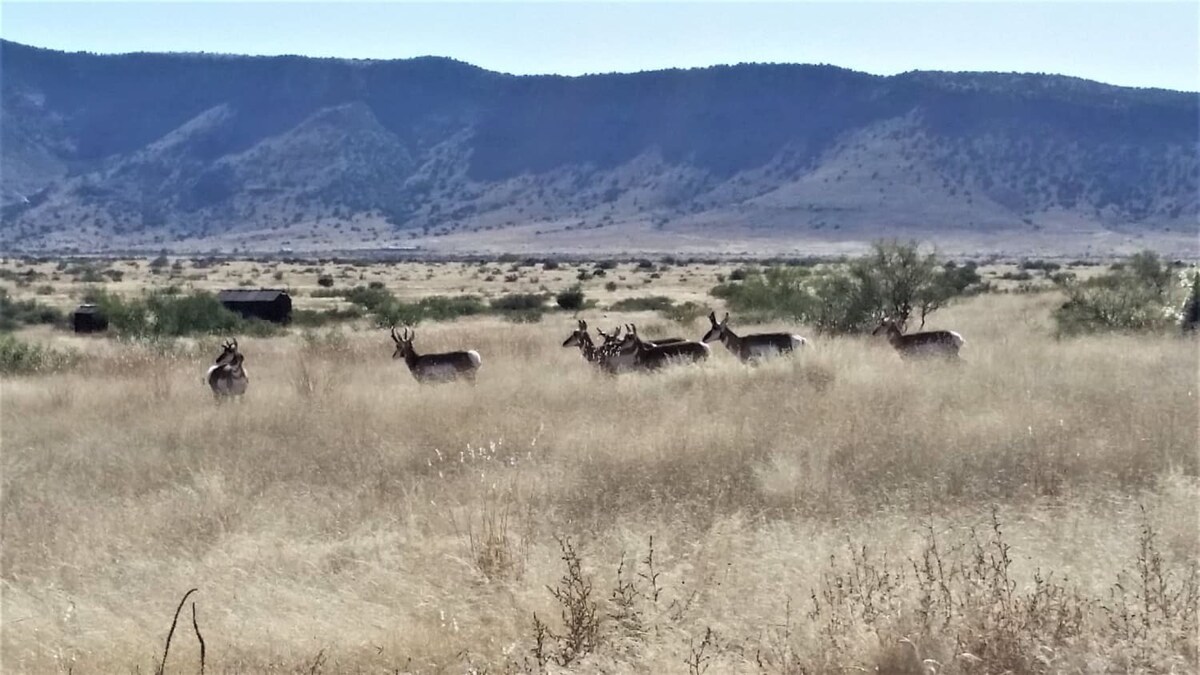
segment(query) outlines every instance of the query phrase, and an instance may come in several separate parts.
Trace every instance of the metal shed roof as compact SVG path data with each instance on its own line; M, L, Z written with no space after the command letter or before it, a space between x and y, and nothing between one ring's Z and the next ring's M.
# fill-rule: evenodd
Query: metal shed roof
M280 297L288 297L287 291L276 289L232 289L230 290L223 290L218 293L218 300L222 302L270 302L274 301Z

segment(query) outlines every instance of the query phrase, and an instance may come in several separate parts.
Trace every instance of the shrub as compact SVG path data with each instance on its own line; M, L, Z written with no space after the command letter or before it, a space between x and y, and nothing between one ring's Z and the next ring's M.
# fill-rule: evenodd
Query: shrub
M752 272L744 268L738 268L731 272L728 277L730 281L744 281Z
M579 284L572 287L559 293L555 297L555 303L562 309L568 311L577 311L583 309L585 302L585 296Z
M684 327L692 326L696 321L707 313L707 309L696 303L691 301L686 302L661 310L660 313L663 317Z
M1069 281L1065 283L1068 300L1053 313L1059 335L1074 335L1101 332L1135 332L1164 330L1174 325L1180 318L1179 303L1174 297L1171 283L1172 273L1153 252L1146 251L1134 255L1126 264L1113 266L1108 273L1080 283Z
M870 329L885 315L903 324L915 315L923 326L927 317L953 298L968 291L980 281L974 266L941 265L934 254L920 254L916 243L876 242L871 253L837 268L815 273L808 267L774 266L761 270L748 270L742 283L722 283L712 289L711 294L726 301L731 310L744 314L811 322L823 333L855 333Z
M552 260L546 260L542 265L543 270L549 271L556 270L560 268L559 262Z
M11 298L6 289L0 289L0 331L11 331L22 325L59 324L64 323L64 314L54 307L43 305L35 300L18 301Z
M334 279L331 275L327 274L323 274L318 277L317 281L318 285L324 288L331 288L334 284Z
M617 283L613 281L608 281L604 287L607 291L612 292L616 291L618 287Z
M674 305L673 301L669 298L664 296L645 296L647 297L629 298L615 302L610 308L611 310L628 312L637 311L661 311L669 309Z
M292 311L292 324L299 327L320 327L336 323L362 318L365 314L359 306L352 306L345 309L328 309L319 311L300 309Z
M61 351L40 345L21 341L11 335L0 335L0 374L15 375L57 371L70 366L78 360L78 355L72 351Z
M544 307L545 297L539 294L508 294L492 300L490 304L493 309L503 312L519 312L539 311Z
M137 298L125 299L94 288L87 296L88 300L99 305L113 332L122 337L174 337L199 334L246 335L266 336L278 332L278 328L270 323L255 319L245 319L225 308L213 294L203 291L194 291L185 295L177 295L163 290L149 292Z

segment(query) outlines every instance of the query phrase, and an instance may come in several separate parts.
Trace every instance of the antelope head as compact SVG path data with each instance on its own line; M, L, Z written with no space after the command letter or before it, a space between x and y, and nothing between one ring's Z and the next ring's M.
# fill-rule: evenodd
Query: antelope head
M610 333L605 333L602 329L597 329L597 332L604 340L602 347L608 347L620 341L621 337L621 327L619 326Z
M715 313L710 311L709 318L711 326L702 339L701 342L707 343L714 340L721 340L724 338L730 314L726 313L723 319L718 323Z
M222 343L222 351L213 363L220 366L232 364L239 361L240 354L238 351L238 345L236 339L227 340Z
M391 336L396 346L393 355L393 359L401 359L406 358L408 354L412 353L412 343L416 333L405 327L402 334L397 334L394 324L390 329Z
M585 334L587 334L588 328L586 321L582 320L578 320L576 330L572 332L570 336L562 343L562 347L581 346L583 343Z
M876 328L872 332L873 336L883 333L889 335L893 333L898 335L903 333L901 326L895 320L888 316L884 316Z

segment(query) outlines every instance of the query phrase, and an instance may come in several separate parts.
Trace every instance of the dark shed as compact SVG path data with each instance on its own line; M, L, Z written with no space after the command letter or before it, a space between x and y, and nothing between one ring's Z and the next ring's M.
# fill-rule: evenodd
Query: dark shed
M286 291L275 289L265 289L249 290L235 289L218 292L218 298L224 307L246 318L256 318L277 323L289 323L291 318L292 302Z
M93 304L81 304L72 314L72 325L75 333L87 333L102 332L108 329L108 321L99 308Z

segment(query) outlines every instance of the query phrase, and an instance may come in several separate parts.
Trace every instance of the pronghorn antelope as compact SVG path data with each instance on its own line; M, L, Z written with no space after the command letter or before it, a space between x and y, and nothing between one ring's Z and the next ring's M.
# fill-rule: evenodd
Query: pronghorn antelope
M934 356L956 359L960 348L965 341L959 333L952 331L932 331L905 335L895 321L885 317L871 335L876 335L885 331L888 341L903 358Z
M632 355L634 367L645 370L652 370L660 368L672 361L681 361L696 362L706 360L710 353L710 348L702 342L693 342L687 341L657 345L643 341L638 336L636 326L629 323L625 337L621 344L618 356Z
M788 353L807 344L807 339L796 334L782 333L768 333L739 336L728 327L729 313L725 314L724 318L718 323L714 312L710 312L709 316L711 327L700 341L707 343L713 340L720 340L726 348L744 362L767 356Z
M448 382L462 377L473 384L481 362L480 354L473 350L421 355L417 354L413 346L414 332L405 327L403 335L398 335L392 325L391 336L396 345L393 355L394 359L404 359L410 371L418 382Z
M576 329L562 344L563 348L574 346L578 347L584 357L587 361L596 365L601 365L604 354L604 349L596 347L588 331L588 327L586 321L578 320Z
M235 396L240 397L245 393L248 383L248 376L243 364L244 356L240 353L236 339L223 342L221 353L207 371L205 377L205 382L210 386L215 398L219 401L226 397Z

